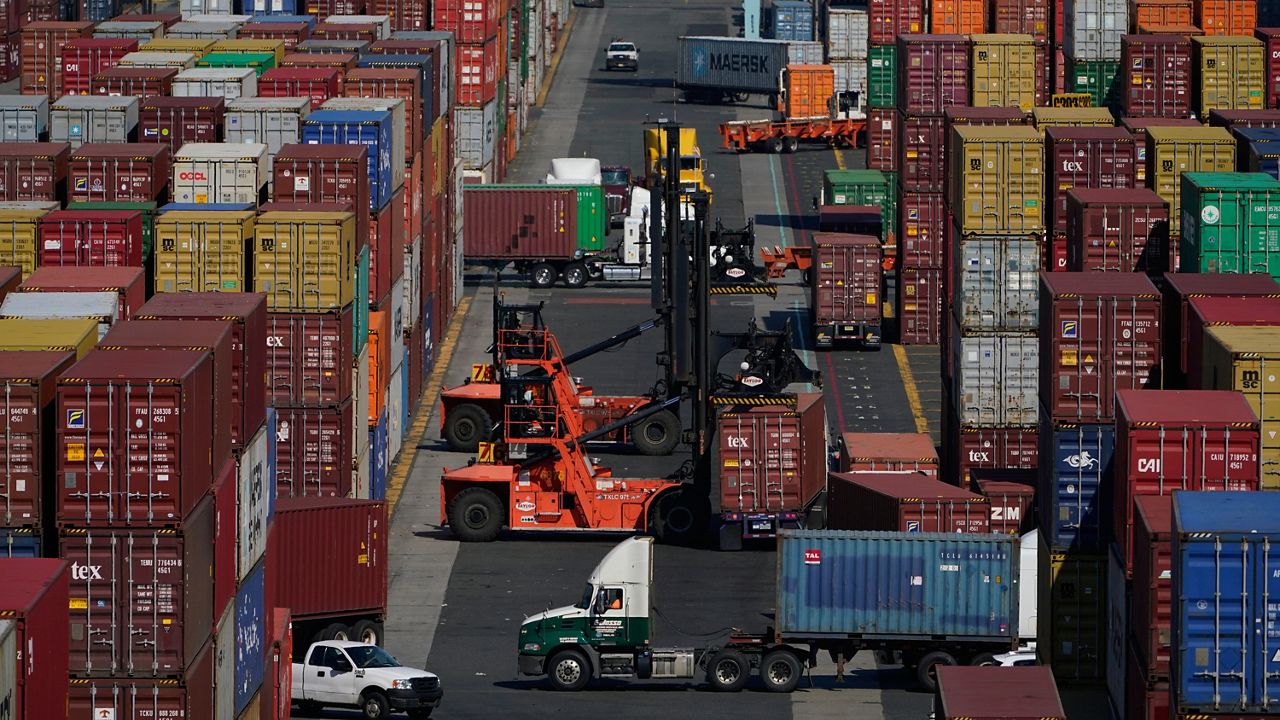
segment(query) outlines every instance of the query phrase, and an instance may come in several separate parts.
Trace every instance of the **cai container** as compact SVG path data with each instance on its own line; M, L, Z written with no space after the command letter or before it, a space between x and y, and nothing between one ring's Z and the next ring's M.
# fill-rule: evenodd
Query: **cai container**
M79 202L106 201L163 201L167 192L171 162L170 146L166 144L136 143L86 143L72 152L69 165L69 200Z
M67 351L6 351L0 371L0 391L3 395L6 411L0 415L0 485L4 500L0 507L0 528L11 529L22 528L33 529L36 537L53 514L52 508L48 508L43 479L52 472L53 462L51 431L54 425L54 403L57 377L74 362L75 354ZM0 556L7 557L12 555L0 549Z
M986 497L920 473L864 473L832 473L828 478L825 523L826 529L904 532L910 533L990 533L990 504Z
M1166 358L1162 366L1166 387L1173 387L1186 376L1191 366L1189 358L1194 352L1189 344L1190 302L1195 297L1250 297L1261 296L1280 297L1280 284L1268 276L1259 274L1231 275L1208 273L1168 273L1164 274L1161 284L1164 296L1164 337Z
M50 140L56 142L67 142L74 150L84 143L95 142L122 143L128 142L135 136L139 117L139 98L131 96L66 96L52 103L50 111Z
M225 100L221 97L148 97L142 101L139 113L139 138L145 142L167 142L175 155L187 143L211 144L221 142L224 122Z
M138 49L138 39L106 38L76 38L65 43L59 51L59 60L61 68L61 95L87 95L91 93L93 77L98 73L117 64L121 57Z
M1067 192L1066 203L1067 270L1074 272L1137 272L1158 273L1168 269L1169 218L1167 204L1160 196L1145 188L1119 190L1113 189L1075 188Z
M0 688L5 688L4 703L8 716L20 720L36 720L46 717L51 709L65 707L68 691L68 563L60 559L22 559L0 559L0 575L5 579L0 591L0 648Z
M914 472L936 477L939 471L939 458L931 438L925 433L845 432L840 436L838 466L841 473L876 472Z
M721 513L804 513L810 502L825 488L827 469L827 421L822 396L817 393L798 394L796 407L766 406L722 413L717 419L718 449L715 455L721 479Z
M289 607L296 622L315 617L383 614L387 601L387 507L382 501L358 500L342 498L281 498L277 501L275 523L266 561L274 580L273 589L276 607ZM315 593L317 587L329 588L327 592Z

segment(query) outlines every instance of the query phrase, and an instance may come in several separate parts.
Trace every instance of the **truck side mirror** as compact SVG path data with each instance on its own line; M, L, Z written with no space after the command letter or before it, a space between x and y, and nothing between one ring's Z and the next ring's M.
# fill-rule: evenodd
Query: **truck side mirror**
M596 595L593 605L593 614L600 615L604 614L607 610L605 595L603 590Z

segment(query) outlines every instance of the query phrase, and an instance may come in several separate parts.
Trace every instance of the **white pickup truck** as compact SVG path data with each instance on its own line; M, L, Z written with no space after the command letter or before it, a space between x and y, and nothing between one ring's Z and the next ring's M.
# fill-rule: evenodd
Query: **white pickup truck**
M425 671L402 666L395 658L378 646L356 642L335 640L318 642L311 645L304 657L304 663L292 663L292 699L307 713L313 715L326 706L358 708L369 720L384 720L393 711L404 710L412 720L425 720L439 704L443 693L438 676Z

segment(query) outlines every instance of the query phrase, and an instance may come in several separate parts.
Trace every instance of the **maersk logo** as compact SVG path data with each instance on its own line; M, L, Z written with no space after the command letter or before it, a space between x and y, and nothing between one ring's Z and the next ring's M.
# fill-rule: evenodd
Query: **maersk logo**
M758 74L772 74L769 65L769 58L765 56L728 53L709 53L709 65L712 70L753 73Z
M703 48L698 48L693 51L692 59L693 71L696 76L700 76L705 74L707 69L707 51Z

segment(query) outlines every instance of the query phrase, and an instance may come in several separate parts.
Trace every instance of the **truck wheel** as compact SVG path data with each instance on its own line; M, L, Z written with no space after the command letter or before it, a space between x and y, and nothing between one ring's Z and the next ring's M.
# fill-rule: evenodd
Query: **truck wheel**
M775 154L779 154L783 152L784 146L783 139L780 137L773 137L765 141L765 146L768 152Z
M361 620L354 624L351 631L351 639L365 644L376 645L380 645L380 641L383 633L380 624L369 620Z
M578 691L584 688L591 679L591 671L588 659L580 650L570 648L556 653L550 660L547 667L547 676L553 688L562 691Z
M956 659L948 653L941 651L927 653L919 660L916 670L916 678L921 687L931 693L937 690L937 675L936 670L937 666L953 666L957 664Z
M666 493L658 498L652 506L650 522L654 534L658 541L666 544L689 545L696 543L704 536L709 519L710 509L707 498L698 498L691 488L686 487Z
M585 266L580 263L573 263L565 268L562 274L565 285L569 288L581 288L587 285L589 278L589 274Z
M762 680L767 691L779 693L788 693L793 691L798 684L803 672L800 662L792 652L782 649L778 649L767 653L762 660L759 672Z
M390 711L388 700L382 692L375 690L369 690L363 696L361 700L361 710L363 717L369 720L384 720L389 717Z
M998 664L993 653L987 653L983 652L976 655L969 660L969 665L986 667L999 665Z
M494 424L488 413L482 407L472 404L461 404L447 411L443 431L443 435L450 449L457 452L475 452L480 442L489 441Z
M799 139L791 136L784 138L783 143L783 152L788 153L793 153L797 151L799 146Z
M718 652L713 656L708 665L707 674L708 682L713 690L721 692L736 692L742 690L750 678L750 665L745 656L737 650L726 649Z
M548 288L553 286L559 274L553 266L547 263L538 263L533 266L529 272L530 282L533 287L538 288Z
M328 641L326 640L344 639L347 632L346 626L340 623L331 623L323 628L317 636L317 640Z
M681 429L678 418L670 411L662 411L646 418L632 426L630 434L633 446L640 454L654 456L668 456L677 446Z
M489 542L495 540L505 522L505 513L503 503L493 491L483 487L470 487L458 493L449 504L447 510L447 517L451 530L462 542Z

